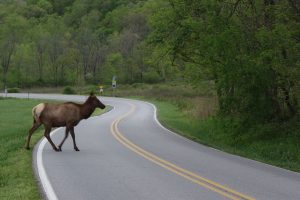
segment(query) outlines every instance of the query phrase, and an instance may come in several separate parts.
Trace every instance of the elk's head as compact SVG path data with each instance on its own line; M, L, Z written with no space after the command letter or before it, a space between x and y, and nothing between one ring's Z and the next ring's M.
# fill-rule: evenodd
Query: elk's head
M89 98L89 99L93 106L98 107L102 109L106 108L105 107L105 105L95 96L93 92L91 92Z

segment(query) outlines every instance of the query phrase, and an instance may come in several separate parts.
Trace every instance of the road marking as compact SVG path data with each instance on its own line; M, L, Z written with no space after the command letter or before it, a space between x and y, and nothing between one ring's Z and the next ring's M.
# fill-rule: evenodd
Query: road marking
M51 184L49 180L43 164L43 158L42 154L44 147L47 142L46 138L43 138L38 147L37 154L37 166L38 174L40 178L42 185L43 188L45 192L46 196L48 200L58 200L58 199ZM50 136L51 136L55 133L61 129L62 128L58 128L51 132Z
M240 193L234 190L202 177L192 172L182 168L159 157L145 150L133 143L122 135L118 128L119 122L134 112L135 108L133 104L128 103L131 107L130 111L126 113L122 116L116 119L111 125L111 132L114 137L122 144L129 149L150 161L170 171L191 181L199 185L215 192L229 199L236 200L244 199L245 200L254 200L254 198L248 196Z
M154 112L153 119L161 128L170 133L186 141L191 142L191 140L187 139L188 138L182 136L182 135L177 134L165 127L161 124L157 117L157 109L155 105L151 103L144 101L143 102L149 105L153 108Z

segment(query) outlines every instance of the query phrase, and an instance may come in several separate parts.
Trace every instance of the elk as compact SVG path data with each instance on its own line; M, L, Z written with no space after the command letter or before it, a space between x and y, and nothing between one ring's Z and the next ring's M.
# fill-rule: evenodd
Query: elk
M106 107L92 92L87 99L83 104L79 104L71 102L68 102L60 104L41 103L36 106L32 109L33 121L33 125L29 132L27 140L25 146L26 149L30 149L29 145L31 137L35 130L37 130L43 123L45 130L44 135L55 151L61 151L62 146L68 136L69 131L72 137L74 149L79 152L79 150L76 144L75 137L74 127L83 119L88 119L97 107L103 109ZM53 142L50 137L50 132L53 127L66 127L65 131L65 135L62 141L57 148Z

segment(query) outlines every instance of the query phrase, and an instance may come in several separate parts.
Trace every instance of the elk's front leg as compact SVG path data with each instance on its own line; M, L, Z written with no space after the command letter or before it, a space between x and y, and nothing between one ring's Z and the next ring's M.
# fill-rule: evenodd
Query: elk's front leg
M71 137L72 135L74 149L77 151L79 151L79 150L76 144L75 137L74 127L73 127L69 129L71 130L70 131Z
M49 128L50 127L45 127L45 130L44 135L52 146L52 148L56 151L60 151L58 149L53 142L50 137L51 127Z
M67 126L65 130L65 135L62 141L59 145L58 147L59 151L63 151L62 150L61 148L68 136L69 130L69 129Z

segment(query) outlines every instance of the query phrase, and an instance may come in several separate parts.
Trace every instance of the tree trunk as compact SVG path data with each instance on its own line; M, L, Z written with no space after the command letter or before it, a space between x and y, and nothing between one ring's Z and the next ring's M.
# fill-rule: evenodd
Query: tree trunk
M290 90L286 89L288 88L282 87L282 89L284 93L284 99L285 103L287 106L291 117L293 117L296 113L297 112L296 107L296 102L294 106L291 102L290 95Z

